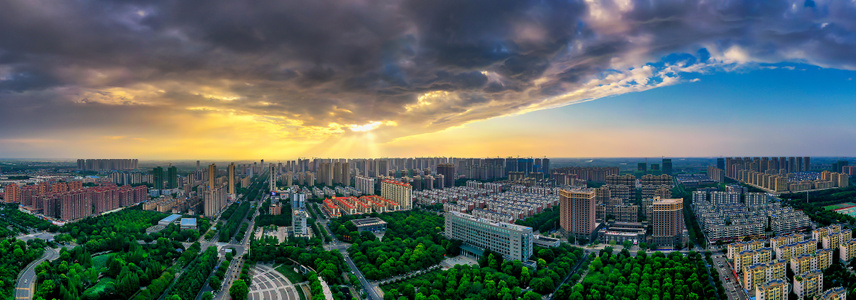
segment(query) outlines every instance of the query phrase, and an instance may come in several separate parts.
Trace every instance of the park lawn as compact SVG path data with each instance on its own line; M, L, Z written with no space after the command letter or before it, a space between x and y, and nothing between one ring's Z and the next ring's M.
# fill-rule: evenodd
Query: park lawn
M292 269L293 265L284 264L275 268L275 270L287 277L289 281L293 284L300 283L306 281L303 275L296 272Z
M84 291L83 295L85 299L87 297L84 295L102 295L107 287L111 285L115 285L114 280L114 279L107 277L105 277L100 280L97 284Z
M115 254L111 253L109 254L105 254L93 257L92 260L92 267L96 269L96 270L100 270L101 268L106 266L107 261Z

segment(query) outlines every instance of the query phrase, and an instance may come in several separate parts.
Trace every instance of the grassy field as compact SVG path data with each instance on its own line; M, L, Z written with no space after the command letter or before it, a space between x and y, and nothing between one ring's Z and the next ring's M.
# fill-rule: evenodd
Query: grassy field
M300 283L306 281L306 280L303 275L293 271L292 265L283 264L275 268L275 270L286 276L291 283L294 284Z
M111 254L106 254L93 257L92 260L93 268L97 269L101 269L101 268L106 266L106 264L109 259L109 258L113 256L112 252Z
M105 289L109 286L114 285L113 280L114 282L114 279L107 277L101 279L98 283L85 291L84 291L83 295L99 295L103 294Z

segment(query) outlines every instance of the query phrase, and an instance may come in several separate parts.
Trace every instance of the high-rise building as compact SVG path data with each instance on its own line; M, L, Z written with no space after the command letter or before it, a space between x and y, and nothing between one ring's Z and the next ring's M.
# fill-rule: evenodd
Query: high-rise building
M653 235L654 243L661 246L673 246L680 242L683 235L684 228L683 207L683 199L669 199L655 198L653 202Z
M572 189L568 190L564 189L560 191L560 227L569 234L577 238L585 239L589 239L596 228L595 219L596 221L596 190L591 188L586 188L582 189Z
M446 212L445 217L445 234L446 238L461 240L465 246L461 248L466 255L468 253L478 257L482 251L469 251L473 247L499 253L507 260L527 261L533 254L533 232L531 227L499 222L495 222L459 212Z
M717 164L717 168L722 169L720 170L725 170L725 159L723 158L717 158L716 162Z
M219 186L215 188L205 192L203 201L204 207L203 215L210 217L215 215L226 206L227 202L226 194L226 190L223 186ZM209 170L211 167L209 165Z
M269 191L272 192L276 190L276 186L277 174L276 167L272 162L269 166L269 172L268 177L269 181Z
M167 170L168 174L167 179L168 184L167 187L169 189L173 189L178 188L178 183L177 168L174 166L170 165Z
M410 184L388 179L381 182L381 197L388 199L399 204L401 210L408 210L412 209L412 187Z
M232 162L228 167L228 179L227 177L228 185L228 194L233 195L237 194L236 193L235 187L236 173L236 166L234 162Z
M662 161L662 172L663 174L672 175L672 160L663 158Z
M326 186L333 186L334 180L333 182L334 170L334 164L328 162L320 163L317 173L317 179Z
M4 186L4 203L21 203L21 190L16 183L12 183Z
M130 170L137 169L138 163L138 159L77 159L77 169L84 171L98 171L121 170Z
M637 164L637 171L639 171L646 172L647 170L647 163L646 163L641 162Z
M163 168L159 166L153 169L154 188L158 190L162 190L163 189L164 175Z
M356 189L360 190L364 195L375 195L375 179L370 177L364 176L356 176L355 181L355 185Z
M444 175L444 187L449 188L454 187L454 182L456 177L455 174L455 165L450 163L442 163L437 165L437 173Z
M209 165L208 170L208 186L209 190L214 190L215 186L216 186L217 170L216 164L213 163Z

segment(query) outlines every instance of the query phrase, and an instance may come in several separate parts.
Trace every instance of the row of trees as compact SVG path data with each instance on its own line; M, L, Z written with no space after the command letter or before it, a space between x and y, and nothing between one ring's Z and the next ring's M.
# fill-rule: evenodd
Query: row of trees
M12 299L14 294L14 284L20 271L30 263L43 255L46 246L43 240L33 240L28 243L14 238L0 240L0 299Z
M640 252L633 258L626 249L616 255L608 251L595 258L589 267L588 273L581 283L564 286L554 295L556 299L651 299L673 300L708 299L716 298L717 293L708 279L707 271L699 254L695 252L691 252L686 256L678 252L672 252L667 256L660 252L656 252L650 257L644 252Z
M2 214L2 218L0 218L0 238L7 237L25 232L32 229L56 231L58 227L51 224L51 222L41 219L30 214L25 213L18 210L18 204L14 203L7 204L0 204L0 214Z
M534 292L526 296L516 277L488 267L481 268L468 265L458 265L446 271L429 274L395 284L384 286L384 300L427 299L433 300L446 299L474 299L497 300L509 300L522 298L534 300L541 296Z
M227 256L227 259L221 262L219 266L214 273L208 279L208 284L213 290L217 291L221 288L223 280L225 279L225 275L230 265L232 256Z
M250 208L250 201L245 201L240 204L234 212L229 216L227 221L219 230L219 242L229 242L238 230L248 212Z
M169 293L170 296L177 296L181 299L194 299L200 291L209 275L218 261L217 248L212 246L207 248L197 259L193 261L188 269L182 273Z
M584 257L583 250L563 243L560 247L548 249L536 248L535 254L532 258L538 263L537 273L521 262L504 260L500 254L485 250L479 262L479 266L458 265L449 270L429 273L416 278L384 286L385 294L384 298L388 300L393 299L484 299L492 300L523 299L540 299L542 294L550 293L567 277L579 260Z

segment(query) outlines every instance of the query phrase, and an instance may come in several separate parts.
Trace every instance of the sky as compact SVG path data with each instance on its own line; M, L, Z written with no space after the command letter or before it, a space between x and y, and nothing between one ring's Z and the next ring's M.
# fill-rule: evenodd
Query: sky
M189 1L88 1L0 0L0 158L275 159L307 157L508 156L595 157L778 155L843 156L856 151L856 81L856 1L644 1L400 0L237 1L211 0L202 5Z

